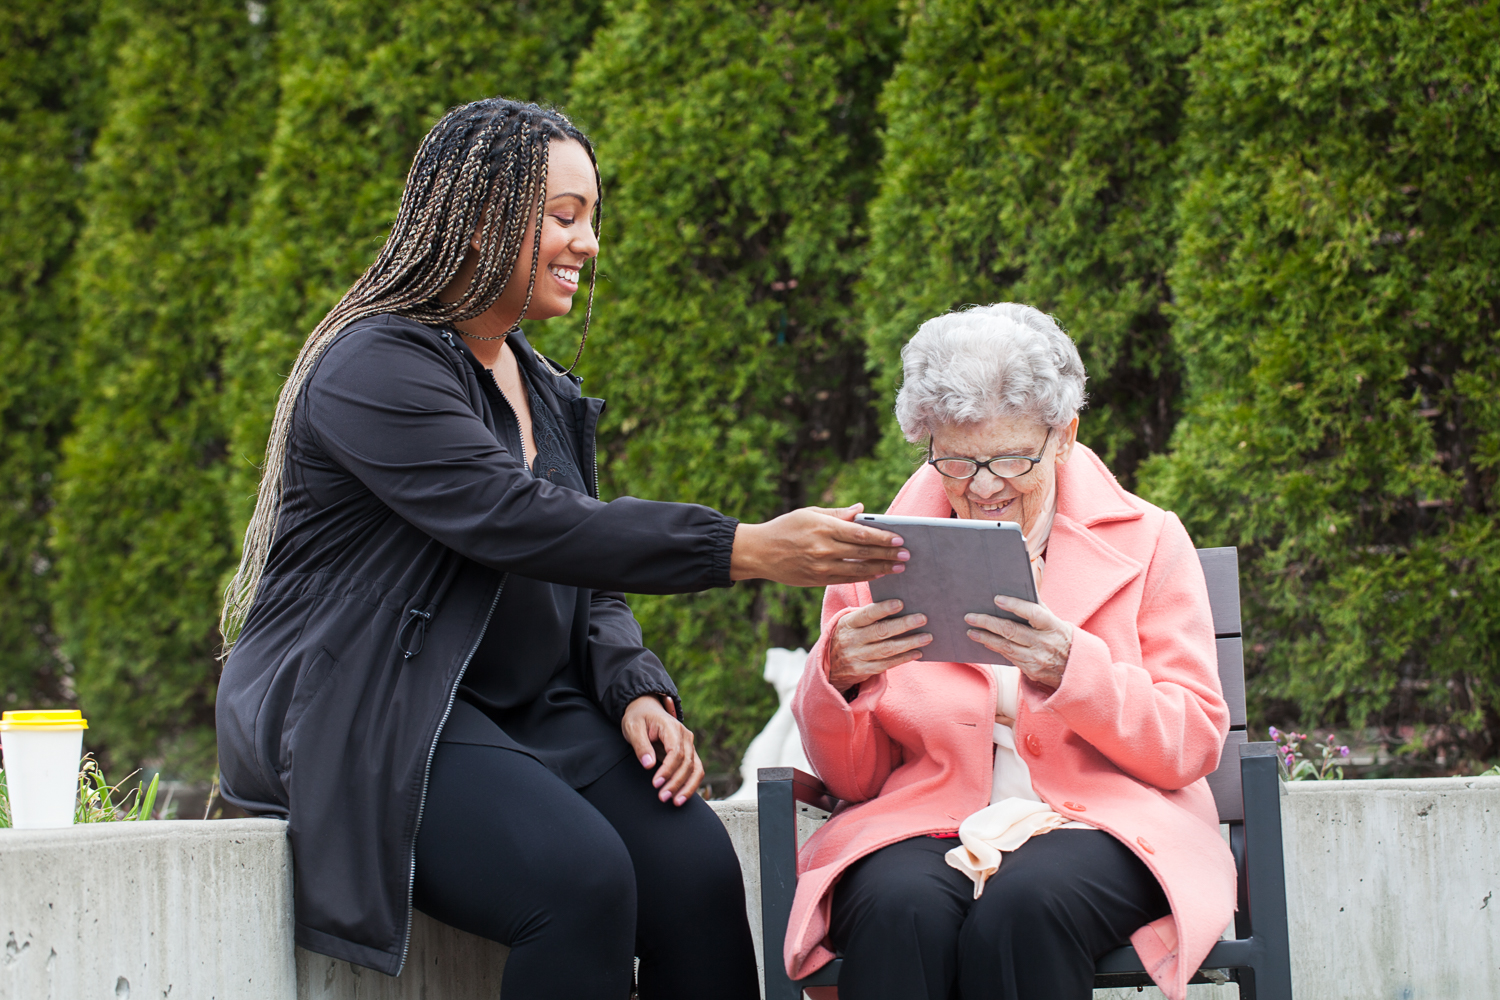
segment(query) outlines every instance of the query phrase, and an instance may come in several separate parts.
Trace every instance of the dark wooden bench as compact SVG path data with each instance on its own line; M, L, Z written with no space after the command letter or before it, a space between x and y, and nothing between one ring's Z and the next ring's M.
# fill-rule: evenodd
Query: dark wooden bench
M1208 779L1222 823L1226 824L1238 874L1238 908L1234 920L1235 939L1216 943L1192 983L1237 981L1242 1000L1292 1000L1280 808L1280 779L1275 744L1247 742L1237 554L1233 547L1198 550L1210 592L1222 687L1231 712L1231 726L1219 767ZM836 986L842 962L837 959L800 981L787 977L781 955L796 885L797 819L800 806L830 812L836 804L816 777L793 768L765 768L758 771L759 830L766 1000L800 1000L805 987ZM1126 946L1102 956L1096 964L1096 988L1152 985L1133 947Z

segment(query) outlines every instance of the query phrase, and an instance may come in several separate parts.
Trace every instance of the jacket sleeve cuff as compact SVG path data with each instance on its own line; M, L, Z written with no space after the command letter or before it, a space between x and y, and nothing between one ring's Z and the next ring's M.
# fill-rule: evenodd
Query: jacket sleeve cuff
M714 548L711 572L711 587L728 587L732 585L731 573L732 551L739 520L732 517L724 516L711 532Z

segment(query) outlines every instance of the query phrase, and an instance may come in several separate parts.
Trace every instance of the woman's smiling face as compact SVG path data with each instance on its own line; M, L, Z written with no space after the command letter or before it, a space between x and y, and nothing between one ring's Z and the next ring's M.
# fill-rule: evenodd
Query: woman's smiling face
M999 457L1043 457L1030 472L1012 479L1000 478L982 467L971 479L960 480L942 476L942 482L953 509L959 518L1017 522L1028 533L1040 514L1059 465L1067 461L1076 438L1077 418L1049 436L1046 425L1029 418L1002 416L978 424L940 425L934 432L932 442L933 457L976 459L982 461Z
M586 149L575 140L554 140L550 143L546 198L543 213L540 251L535 287L524 319L545 319L570 312L573 296L578 290L581 267L598 253L599 245L592 228L594 207L599 199L594 167ZM526 300L527 287L530 280L534 230L528 234L510 281L494 308L504 316L518 316Z

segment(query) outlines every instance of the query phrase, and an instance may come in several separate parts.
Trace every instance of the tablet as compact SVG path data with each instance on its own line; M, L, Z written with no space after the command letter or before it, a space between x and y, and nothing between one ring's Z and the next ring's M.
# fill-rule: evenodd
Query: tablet
M968 637L965 614L980 613L1021 620L993 604L996 594L1037 602L1035 584L1024 537L1019 525L1013 522L859 514L856 521L899 533L912 557L901 574L890 574L869 582L874 601L903 600L903 614L923 613L929 621L920 631L931 633L934 640L922 649L922 661L1010 664L1009 660Z

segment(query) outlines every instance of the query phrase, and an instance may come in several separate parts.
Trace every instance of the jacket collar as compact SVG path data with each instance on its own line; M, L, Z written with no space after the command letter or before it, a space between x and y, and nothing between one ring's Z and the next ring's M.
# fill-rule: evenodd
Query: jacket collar
M556 373L562 370L532 348L521 329L517 328L506 337L516 356L518 364L525 370L533 385L549 387L554 395L564 400L578 399L581 395L581 379L573 375L561 376ZM446 328L437 328L471 365L482 380L485 370L462 337Z
M1078 443L1069 461L1058 469L1058 512L1048 544L1047 567L1040 596L1043 603L1062 618L1076 625L1082 625L1107 601L1142 572L1142 564L1105 542L1094 530L1103 524L1140 519L1145 512L1140 502L1124 490L1092 450ZM889 508L889 513L909 516L948 517L953 513L938 472L925 463L910 477Z

